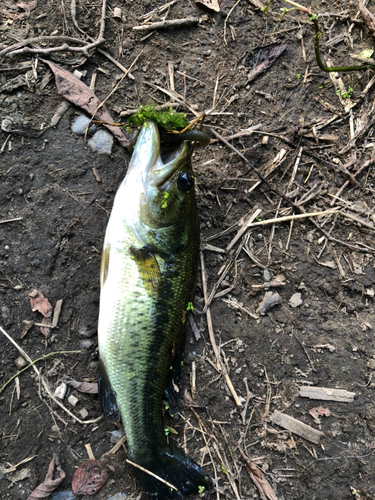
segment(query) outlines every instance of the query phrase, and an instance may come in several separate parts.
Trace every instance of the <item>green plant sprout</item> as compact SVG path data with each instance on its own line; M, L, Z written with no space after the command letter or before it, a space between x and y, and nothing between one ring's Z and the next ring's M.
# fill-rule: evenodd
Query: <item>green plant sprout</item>
M347 91L343 93L341 93L340 89L337 89L336 94L344 99L349 98L351 97L353 92L353 88L349 87Z
M192 302L188 302L187 309L185 310L189 311L193 311L194 310L193 305L193 303Z
M204 486L198 486L198 493L201 494L204 492L205 488Z
M296 74L296 78L299 79L301 78L301 74Z

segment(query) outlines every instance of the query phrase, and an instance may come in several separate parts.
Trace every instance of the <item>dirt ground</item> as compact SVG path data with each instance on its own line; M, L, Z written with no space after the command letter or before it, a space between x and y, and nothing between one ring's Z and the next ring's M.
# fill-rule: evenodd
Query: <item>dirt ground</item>
M350 499L354 488L359 498L375 498L375 410L374 267L375 177L371 160L373 153L373 70L340 74L344 88L338 91L328 74L318 68L313 49L314 29L306 14L293 10L280 20L280 9L291 6L275 0L266 14L248 0L225 1L217 13L189 0L171 4L169 12L154 15L151 21L197 16L200 24L174 29L140 33L131 29L144 21L142 16L164 5L164 1L108 0L103 50L127 69L143 49L130 74L105 102L115 121L126 121L118 113L150 102L172 102L160 89L171 89L169 63L173 63L174 90L199 112L212 110L204 122L213 140L207 148L197 147L193 156L208 293L213 289L225 264L233 264L216 291L225 293L210 305L215 340L235 391L244 404L238 408L218 367L208 333L200 272L193 318L202 335L198 341L189 328L181 386L180 418L167 423L178 432L177 439L213 478L217 475L219 492L205 493L205 498L262 498L248 474L237 445L256 463L280 499ZM35 364L54 391L63 376L95 383L100 260L104 234L116 189L125 175L130 153L116 142L110 156L93 153L83 137L72 133L71 124L82 111L71 105L54 128L48 125L63 99L57 92L54 78L36 53L28 52L0 59L0 120L10 119L10 131L0 131L0 325L34 361L52 352L80 350L78 354L54 355ZM88 458L85 445L89 444L96 459L114 447L109 432L117 428L110 420L80 424L49 398L30 367L0 393L0 499L25 499L44 478L54 452L58 454L66 477L55 492L70 490L74 470ZM72 22L70 1L38 0L30 11L11 0L1 6L0 51L25 39L61 35L85 39ZM357 3L344 0L331 3L312 1L312 10L320 15L322 53L336 65L359 64L348 57L375 44L358 11ZM355 183L348 183L334 203L337 212L314 217L339 242L331 241L307 218L250 227L229 251L227 247L248 217L260 208L258 222L298 212L263 184L254 187L259 178L240 157L211 134L210 127L224 137L248 131L228 141L264 174L276 166L268 178L271 184L292 199L310 213L330 210L333 197L349 178L341 169L345 164L352 174L364 165ZM95 93L103 101L124 74L108 57L94 48L88 58L83 53L62 52L38 54L70 71L83 71L82 81L88 85L96 72ZM132 498L144 498L132 476L124 447L104 460L116 470L113 476L93 498L105 500L120 491ZM28 295L34 289L40 290L54 306L59 299L64 299L58 325L45 339L38 325L43 315L31 311ZM77 27L95 40L98 35L103 4L97 0L76 2ZM70 389L62 404L80 419L85 408L89 422L101 416L97 396ZM324 433L318 445L284 429L270 420L278 410ZM21 355L1 331L0 336L0 387L18 371L15 361ZM313 400L298 395L301 385L347 390L356 394L352 402ZM270 45L284 43L285 51L251 82L248 74L269 57ZM257 310L267 291L278 292L282 301L262 316ZM28 43L27 48L45 48L61 45L61 40L44 39ZM188 406L194 366L196 375L194 411ZM308 411L321 405L330 414L313 418ZM247 396L244 377L251 393L246 414L241 416ZM121 7L123 19L113 18L114 7ZM74 408L66 399L70 394L79 400ZM274 288L269 282L282 275ZM274 159L285 152L281 162Z

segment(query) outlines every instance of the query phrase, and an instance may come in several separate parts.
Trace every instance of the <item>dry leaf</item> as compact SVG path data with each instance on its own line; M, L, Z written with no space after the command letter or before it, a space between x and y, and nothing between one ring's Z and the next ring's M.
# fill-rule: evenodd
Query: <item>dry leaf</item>
M43 60L52 70L55 76L56 85L58 93L70 102L86 111L92 116L95 114L95 119L108 123L103 123L104 126L111 131L114 136L123 147L128 147L130 143L121 130L117 127L113 125L109 125L109 123L113 123L113 118L107 109L103 106L97 109L101 103L89 87L88 87L71 73L55 64L50 61Z
M98 393L98 384L96 383L83 382L79 382L70 377L66 376L62 380L65 384L69 385L83 393L96 394Z
M373 14L365 7L362 1L363 0L359 0L359 9L364 20L366 25L373 36L375 36L375 18Z
M220 8L218 0L195 0L196 3L199 3L216 12L220 12Z
M286 49L286 45L281 43L282 44L275 44L270 46L266 49L262 49L259 59L259 63L257 67L250 71L247 77L248 78L247 83L251 82L253 80L260 74L267 70Z
M31 308L33 312L38 311L46 318L48 318L51 316L53 307L52 306L48 300L42 293L35 289L29 295L30 300L31 304Z
M72 482L72 490L75 495L93 495L97 493L114 472L114 467L103 465L100 461L94 460L89 460L84 463L75 471Z
M276 292L275 293L268 291L270 292L266 292L264 297L262 301L259 305L258 310L261 315L265 315L268 311L268 310L282 302L281 296Z
M319 416L324 416L329 417L331 414L330 410L327 408L323 408L322 406L318 406L318 407L311 408L309 411L309 413L314 419L318 419Z
M58 487L65 477L65 472L61 469L59 460L58 455L54 454L49 466L47 474L43 483L38 486L27 498L27 500L46 500L57 487ZM55 471L57 475L55 479L52 479Z

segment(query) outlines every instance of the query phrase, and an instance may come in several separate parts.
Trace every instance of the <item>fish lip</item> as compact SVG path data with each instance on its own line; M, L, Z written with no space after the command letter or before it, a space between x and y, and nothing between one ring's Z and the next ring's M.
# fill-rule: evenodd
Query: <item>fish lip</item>
M153 184L158 188L160 188L170 180L178 169L182 167L186 162L189 156L190 148L190 142L183 142L175 146L174 144L175 149L169 149L169 153L175 156L168 162L164 164L161 155L161 146L157 163L153 168L151 172L150 171Z
M164 163L162 157L162 148L158 126L153 120L146 120L139 134L128 169L128 174L137 176L140 175L144 186L150 183L156 188L161 189L171 178L175 173L186 161L189 155L190 149L190 142L182 142L178 144L172 144L168 145L168 150L171 160Z

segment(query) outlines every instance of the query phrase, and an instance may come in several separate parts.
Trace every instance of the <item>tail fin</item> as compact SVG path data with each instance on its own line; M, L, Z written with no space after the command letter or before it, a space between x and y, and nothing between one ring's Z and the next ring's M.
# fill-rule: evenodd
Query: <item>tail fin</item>
M137 468L133 467L133 471L143 490L148 494L150 498L161 500L180 500L190 495L197 494L212 487L211 480L196 463L187 456L176 446L172 444L172 447L156 458L151 459L145 463L140 464L144 468L153 473L177 488L177 491L159 480Z

